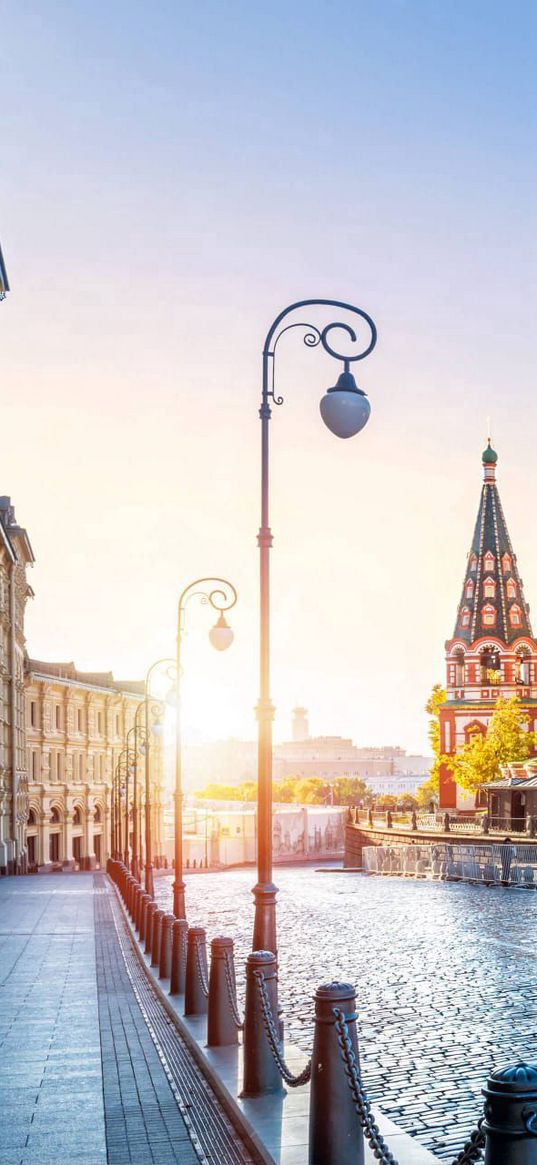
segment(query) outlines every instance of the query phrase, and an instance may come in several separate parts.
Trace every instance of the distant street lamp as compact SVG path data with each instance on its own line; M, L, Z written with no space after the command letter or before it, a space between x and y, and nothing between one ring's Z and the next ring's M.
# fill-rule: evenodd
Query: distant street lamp
M291 304L277 316L266 337L262 360L262 397L260 411L262 441L261 446L261 524L258 536L260 555L260 694L257 708L258 728L258 790L257 883L253 889L255 908L253 948L277 952L276 922L276 888L272 880L272 726L274 710L270 694L270 610L269 595L271 532L269 521L269 422L271 418L270 400L275 405L281 405L284 399L275 393L274 375L276 346L284 333L295 328L305 328L304 342L307 347L321 346L330 355L344 365L335 385L328 389L320 403L321 416L330 431L340 438L347 438L360 432L369 419L370 405L364 392L356 384L349 365L368 356L374 348L377 340L376 326L370 316L361 309L341 301L309 299ZM356 331L346 322L332 322L322 329L300 320L280 326L289 313L311 306L331 307L352 313L368 326L368 341L363 350L353 355L344 355L332 346L331 339L335 330L343 331L353 344L359 343Z
M152 738L157 739L162 735L163 727L161 723L162 709L162 702L151 702L155 700L151 693L151 682L154 672L158 669L164 670L166 674L170 676L170 669L174 667L173 659L164 658L156 661L150 666L146 674L144 689L144 701L143 705L145 713L144 730L144 738L139 750L145 759L145 890L153 899L154 893L152 854L152 837L151 814L152 810L151 789L151 773L150 766L152 743Z
M218 651L226 650L233 642L233 632L227 623L224 613L232 608L238 599L235 587L225 579L208 577L195 580L182 591L178 604L176 647L176 726L174 816L175 845L174 849L175 875L173 886L173 912L176 918L185 918L185 884L183 880L182 821L182 751L181 728L181 679L182 671L181 654L186 605L192 599L198 596L203 604L208 604L220 615L209 632L209 638L212 645Z
M133 724L126 734L126 742L128 749L130 745L130 738L133 737L133 743L132 747L133 759L131 769L131 774L133 778L133 832L131 866L131 873L139 882L140 878L140 868L139 803L138 770L138 758L142 751L142 745L146 744L145 731L139 724L139 713L145 710L145 699L137 705Z

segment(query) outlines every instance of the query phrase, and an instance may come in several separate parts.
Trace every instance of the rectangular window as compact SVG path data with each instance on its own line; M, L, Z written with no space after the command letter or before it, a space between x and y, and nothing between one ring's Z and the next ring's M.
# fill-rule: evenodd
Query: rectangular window
M82 731L83 718L82 720L82 709L79 708L77 711L77 727L78 733Z
M30 704L30 723L32 727L36 727L37 721L37 709L36 702L32 700Z
M117 714L115 724L116 722L115 733L116 731L116 736L119 736L120 730L120 719L119 714Z
M56 772L56 755L51 749L50 756L50 779L52 782L55 778Z
M102 735L103 729L103 716L102 711L98 711L98 732L101 736Z
M38 755L36 751L32 749L31 756L31 777L33 781L37 781L37 771L38 767L37 763L38 759Z
M60 729L61 725L61 709L60 705L55 705L55 723L56 729Z

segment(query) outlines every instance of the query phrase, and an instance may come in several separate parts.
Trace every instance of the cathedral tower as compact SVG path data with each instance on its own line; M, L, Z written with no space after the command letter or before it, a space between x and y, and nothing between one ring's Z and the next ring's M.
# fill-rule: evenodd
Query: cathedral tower
M497 699L517 696L529 717L528 729L537 729L537 642L533 637L527 603L502 508L496 481L497 456L489 441L482 457L484 478L478 514L468 559L453 637L446 642L447 698L440 710L441 750L448 756L459 752L475 733L485 734ZM440 808L471 810L475 807L475 796L456 786L447 763L440 770Z

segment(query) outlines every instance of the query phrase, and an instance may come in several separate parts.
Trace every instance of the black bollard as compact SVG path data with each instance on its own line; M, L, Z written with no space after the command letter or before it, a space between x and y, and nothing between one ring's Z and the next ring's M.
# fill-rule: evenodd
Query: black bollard
M276 956L270 951L257 951L249 954L246 965L246 993L243 1038L243 1084L242 1097L253 1097L269 1094L284 1094L280 1073L273 1056L264 1025L260 992L255 973L262 972L276 1030L280 1035L277 995L277 965Z
M206 989L208 977L206 946L206 931L200 927L193 927L188 929L185 992L185 1016L207 1014L207 998Z
M140 944L143 944L145 940L146 927L147 923L147 909L150 902L152 901L150 895L143 892L141 896L140 913L140 917L139 938Z
M157 908L153 915L152 937L151 950L151 967L159 966L160 958L160 938L161 922L165 912L161 909Z
M172 951L171 962L170 995L184 994L185 990L187 942L188 924L186 919L175 919L172 928Z
M157 904L152 899L147 907L146 916L145 939L145 953L150 955L152 950L153 924L153 918L158 908Z
M309 1132L309 1165L364 1165L364 1139L359 1119L355 1110L339 1043L334 1008L341 1010L344 1014L352 1049L358 1063L358 1048L356 1031L355 988L350 984L335 982L319 986L315 996L315 1027L312 1057Z
M159 977L165 979L170 977L171 967L171 931L175 916L170 913L165 913L161 919L160 942L159 971Z
M209 981L207 1044L210 1047L234 1045L238 1043L238 1036L235 974L233 958L233 942L231 938L219 936L211 940L211 961Z
M536 1165L537 1159L537 1065L521 1062L492 1072L483 1091L485 1098L485 1117L482 1128L485 1134L485 1165Z

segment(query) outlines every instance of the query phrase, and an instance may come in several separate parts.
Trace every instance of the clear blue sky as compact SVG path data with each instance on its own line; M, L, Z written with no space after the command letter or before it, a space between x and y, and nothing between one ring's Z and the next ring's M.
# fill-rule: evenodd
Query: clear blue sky
M31 652L135 674L172 643L175 596L186 580L206 571L229 574L242 589L233 657L214 662L197 643L204 616L193 619L190 720L193 735L251 734L257 687L255 648L259 350L268 325L281 307L296 298L318 295L352 300L373 314L379 327L379 349L359 370L374 409L369 426L354 442L338 443L320 427L316 402L334 376L330 361L292 341L280 349L279 382L287 401L273 425L274 699L278 707L277 736L286 736L292 703L308 705L314 730L351 733L359 743L399 741L411 748L425 745L424 702L432 682L443 677L443 641L450 635L477 504L487 415L500 456L499 484L530 602L537 602L537 550L532 528L536 490L535 435L537 8L533 2L457 2L141 3L9 0L0 6L3 130L0 187L0 233L13 292L0 309L3 434L1 492L11 493L36 549L35 601L28 619Z

